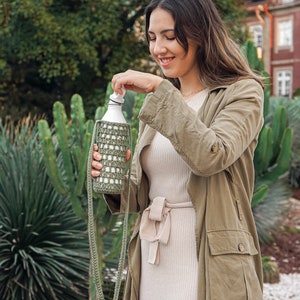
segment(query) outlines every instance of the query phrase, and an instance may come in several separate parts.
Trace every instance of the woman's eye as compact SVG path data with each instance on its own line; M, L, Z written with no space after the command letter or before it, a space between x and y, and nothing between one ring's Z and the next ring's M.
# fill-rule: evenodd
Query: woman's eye
M153 36L149 35L148 37L149 41L153 41L157 38L154 36Z
M177 38L174 36L165 36L164 38L169 41L175 40ZM149 42L150 41L156 41L156 36L150 35L148 35Z

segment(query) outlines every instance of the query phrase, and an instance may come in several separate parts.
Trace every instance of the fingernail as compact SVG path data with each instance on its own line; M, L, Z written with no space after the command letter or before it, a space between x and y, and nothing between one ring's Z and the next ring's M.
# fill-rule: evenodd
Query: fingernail
M96 177L100 176L100 172L98 171L93 171L93 176Z

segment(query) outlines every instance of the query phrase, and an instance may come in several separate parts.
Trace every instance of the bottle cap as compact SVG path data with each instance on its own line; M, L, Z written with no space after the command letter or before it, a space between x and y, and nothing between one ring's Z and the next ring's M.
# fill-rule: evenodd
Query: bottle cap
M126 91L124 87L122 87L122 89L123 93L121 94L119 94L115 92L114 93L110 95L110 100L117 103L122 104L123 104L125 100L124 99L124 98Z

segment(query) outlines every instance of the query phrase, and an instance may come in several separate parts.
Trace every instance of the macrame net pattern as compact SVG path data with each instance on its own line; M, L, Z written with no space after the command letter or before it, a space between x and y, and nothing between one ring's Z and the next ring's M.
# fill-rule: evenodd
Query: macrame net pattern
M126 159L126 149L132 151L132 138L129 124L113 123L100 120L95 123L87 164L87 185L88 207L88 231L91 260L91 270L96 292L96 300L105 300L102 285L103 281L99 267L99 262L96 233L93 203L93 191L102 194L121 194L124 188L124 176L127 175L130 179L131 171L131 159L127 163L128 167L126 168L125 157ZM127 190L128 188L126 209L124 215L123 224L122 243L116 281L115 284L113 300L118 300L122 281L125 262L125 258L127 246L129 204L130 194L129 181L128 179ZM91 177L93 146L96 143L103 158L101 162L104 166L101 172L101 176L96 179Z
M128 139L129 125L125 123L117 123L102 121L98 121L96 125L98 125L96 139L96 143L102 156L101 164L103 165L100 176L94 179L93 186L94 191L98 193L105 193L109 194L122 192L124 188L124 181L123 179L126 172L126 166L125 162L126 156L126 150L128 150Z

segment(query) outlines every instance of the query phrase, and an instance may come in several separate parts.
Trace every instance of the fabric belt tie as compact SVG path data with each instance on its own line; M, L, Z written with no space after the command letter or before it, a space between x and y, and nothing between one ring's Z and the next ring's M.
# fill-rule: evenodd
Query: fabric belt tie
M150 206L144 210L141 220L140 231L140 239L149 241L149 248L148 263L153 264L159 264L159 243L166 244L168 243L171 229L171 224L170 213L171 209L176 208L180 208L193 207L192 202L184 202L173 204L168 203L165 198L159 196L154 198Z

